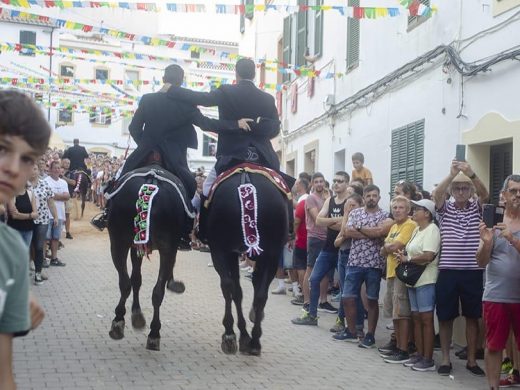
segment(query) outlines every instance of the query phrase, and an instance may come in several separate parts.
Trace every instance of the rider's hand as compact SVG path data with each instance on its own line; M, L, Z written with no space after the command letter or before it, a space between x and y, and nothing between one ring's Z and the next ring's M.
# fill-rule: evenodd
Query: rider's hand
M238 124L239 128L247 132L250 132L251 130L250 125L249 127L249 122L254 122L254 120L249 118L243 118L239 120L238 119Z

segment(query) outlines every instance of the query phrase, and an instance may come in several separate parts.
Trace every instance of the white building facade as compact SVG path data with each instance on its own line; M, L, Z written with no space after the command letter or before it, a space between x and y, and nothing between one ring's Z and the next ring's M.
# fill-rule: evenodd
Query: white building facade
M336 170L352 171L351 155L355 152L362 152L386 203L395 183L402 178L413 181L430 190L447 175L457 144L466 144L467 159L490 189L496 203L500 185L506 175L520 170L520 112L518 108L518 89L520 85L520 65L518 61L518 32L520 28L520 0L484 0L480 1L420 0L423 5L438 10L429 16L408 16L408 11L401 7L400 16L358 20L345 16L334 10L300 12L292 14L278 13L278 24L269 24L270 43L264 42L262 33L255 33L255 47L260 48L269 43L273 57L273 29L282 37L282 51L278 50L278 59L293 66L313 67L321 73L317 78L285 76L281 113L283 127L281 143L281 166L290 174L321 171L329 179ZM400 7L396 1L369 1L349 0L348 5L366 7ZM299 0L292 3L302 5L323 5L321 0ZM326 5L345 6L347 2L329 0ZM241 44L252 46L246 32ZM275 11L253 17L260 19Z

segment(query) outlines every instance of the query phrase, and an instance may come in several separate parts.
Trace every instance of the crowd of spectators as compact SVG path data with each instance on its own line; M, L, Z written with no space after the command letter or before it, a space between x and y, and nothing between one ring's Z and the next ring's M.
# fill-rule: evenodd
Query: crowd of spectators
M375 334L379 317L379 295L382 278L386 280L386 291L383 301L383 315L393 320L386 328L393 329L392 338L377 349L385 363L401 364L418 372L437 370L439 375L448 376L452 374L451 357L453 322L461 314L465 319L466 346L454 354L467 361L466 370L477 377L487 375L476 360L486 358L486 370L490 388L520 386L519 366L520 330L520 176L512 175L505 181L502 193L506 211L504 221L490 228L482 223L482 209L490 195L468 162L453 160L447 176L429 193L414 183L402 180L395 185L389 207L380 204L381 194L360 152L352 156L354 169L351 174L341 171L335 173L330 191L325 185L325 177L319 172L311 176L301 172L293 190L295 213L295 242L289 242L279 265L278 280L272 293L278 295L287 293L283 269L287 271L293 305L302 305L302 315L292 320L292 324L318 326L318 313L332 313L337 316L335 324L331 329L333 339L357 344L361 348L369 349L376 346ZM442 353L434 361L434 348L436 344ZM339 308L328 301L328 293L332 293L332 302L339 302ZM435 314L438 321L438 334L435 333Z

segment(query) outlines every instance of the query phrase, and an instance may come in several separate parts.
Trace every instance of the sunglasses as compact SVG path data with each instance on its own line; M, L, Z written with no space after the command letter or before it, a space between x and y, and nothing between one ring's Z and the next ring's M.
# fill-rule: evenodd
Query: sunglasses
M520 189L512 188L508 188L507 191L508 192L512 195L516 196L520 194Z
M337 183L340 184L345 183L345 180L335 179L333 179L333 183Z

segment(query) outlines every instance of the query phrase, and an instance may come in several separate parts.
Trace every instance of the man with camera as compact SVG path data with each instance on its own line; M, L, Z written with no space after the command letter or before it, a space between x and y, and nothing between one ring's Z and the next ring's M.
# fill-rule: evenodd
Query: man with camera
M514 333L518 350L520 350L520 175L510 175L505 180L501 194L505 203L505 210L503 222L499 222L493 226L489 223L482 222L479 227L481 240L477 255L478 266L486 268L486 279L483 297L483 315L486 326L486 352L485 356L487 377L490 388L495 390L502 386L507 387L520 385L520 376L518 370L509 377L500 382L500 376L502 357L502 352L506 345L511 329Z
M464 161L452 160L449 175L437 186L432 195L436 206L437 216L440 223L441 241L441 254L439 264L439 273L436 285L437 312L442 354L442 362L438 369L439 374L445 376L450 375L452 368L449 355L453 330L453 320L459 316L459 300L463 315L466 319L467 361L466 369L472 374L478 376L484 376L485 372L476 364L476 355L478 340L478 321L482 313L483 271L476 261L476 254L479 244L479 224L482 218L481 206L487 199L489 195L487 189L468 163ZM447 200L447 193L451 197Z

